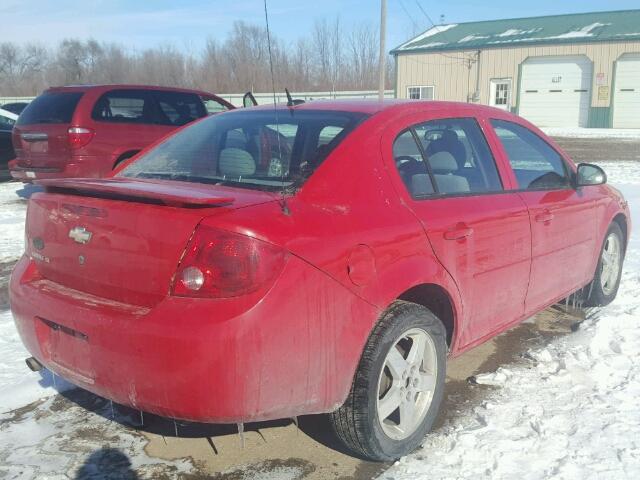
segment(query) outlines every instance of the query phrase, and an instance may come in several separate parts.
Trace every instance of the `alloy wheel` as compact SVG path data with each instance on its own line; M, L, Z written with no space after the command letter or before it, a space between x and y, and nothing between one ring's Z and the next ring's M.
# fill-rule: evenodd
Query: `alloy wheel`
M395 440L401 440L410 436L417 430L425 416L432 402L437 378L437 358L435 345L433 340L427 332L419 328L412 328L401 335L395 342L388 352L384 361L384 365L378 380L377 411L378 419L382 428L386 435Z

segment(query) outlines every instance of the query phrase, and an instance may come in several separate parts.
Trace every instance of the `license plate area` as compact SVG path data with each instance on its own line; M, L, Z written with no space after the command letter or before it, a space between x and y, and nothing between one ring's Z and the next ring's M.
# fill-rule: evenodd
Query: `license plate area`
M42 351L52 363L61 368L63 375L66 374L85 383L93 383L94 376L91 362L89 336L71 328L37 316L38 325L38 335Z

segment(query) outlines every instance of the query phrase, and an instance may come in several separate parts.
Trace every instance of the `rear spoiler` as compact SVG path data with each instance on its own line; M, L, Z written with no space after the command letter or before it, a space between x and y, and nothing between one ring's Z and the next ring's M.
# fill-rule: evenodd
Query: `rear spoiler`
M100 179L80 178L68 178L66 179L43 179L34 181L35 184L45 187L46 191L91 196L96 196L124 200L134 201L138 199L152 203L158 203L170 206L185 207L217 207L231 205L235 199L228 196L221 196L206 185L172 181L119 178Z

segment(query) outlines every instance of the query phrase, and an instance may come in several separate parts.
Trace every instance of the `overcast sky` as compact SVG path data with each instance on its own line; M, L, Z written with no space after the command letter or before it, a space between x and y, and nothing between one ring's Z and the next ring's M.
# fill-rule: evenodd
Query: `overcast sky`
M201 48L208 37L223 39L234 20L243 20L253 23L264 24L263 0L0 0L0 41L55 43L66 37L94 38L100 41L113 41L128 47L138 49L161 44L173 44L182 49ZM640 8L639 0L563 0L537 0L533 1L505 0L388 0L388 30L387 45L389 50L429 27L431 23L419 8L418 3L436 24L444 14L446 23L567 13ZM287 41L294 40L309 32L316 18L334 18L339 15L344 23L379 23L379 0L268 0L271 28L274 35Z

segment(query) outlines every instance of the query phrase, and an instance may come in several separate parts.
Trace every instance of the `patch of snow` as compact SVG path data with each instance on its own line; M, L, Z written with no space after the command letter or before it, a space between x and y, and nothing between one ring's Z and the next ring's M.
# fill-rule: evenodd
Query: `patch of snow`
M19 197L16 192L23 189L22 184L18 183L6 182L8 183L0 183L0 230L3 234L0 238L0 262L6 262L18 259L22 253L24 248L24 220L26 212L26 200Z
M557 137L580 138L608 138L631 139L640 139L640 129L623 129L601 128L585 128L553 127L543 127L542 129L547 135Z
M597 28L603 27L611 25L610 23L605 24L596 22L580 29L575 31L571 31L557 36L550 37L546 37L546 39L567 39L576 38L593 37L593 31Z
M54 376L48 369L38 373L29 371L23 359L31 356L24 347L17 333L10 310L0 311L0 413L8 411L25 405L37 400L74 387L59 377ZM18 195L33 187L25 186L20 183L9 182L0 184L0 228L2 232L0 239L0 262L14 262L22 255L24 248L24 228L27 200Z
M496 35L498 37L507 37L514 36L527 35L539 32L543 29L540 27L536 28L530 29L529 30L509 29L501 33Z
M434 26L422 34L412 39L399 47L398 46L398 50L410 49L417 48L425 48L425 45L412 45L424 39L446 31L451 29L457 26L457 24L448 24L446 25L438 25ZM440 43L439 45L444 45L444 43Z
M468 35L459 40L458 43L463 43L478 40L486 39L490 38L489 36L473 35Z
M185 478L196 470L190 458L171 460L152 458L145 453L147 439L132 428L123 427L118 421L129 421L119 415L113 421L106 405L94 412L76 405L56 404L59 399L46 399L43 404L13 418L9 415L0 415L0 477L10 479L34 480L95 479L130 479Z
M539 480L550 478L584 480L608 478L640 478L640 410L637 405L640 394L640 233L635 229L630 241L618 298L609 306L596 311L575 333L555 339L545 346L528 351L529 364L518 365L477 376L478 383L493 385L481 405L463 412L428 437L420 450L400 460L379 478L400 480L473 479L477 478ZM610 162L608 171L630 203L634 225L640 225L640 162L626 162L622 164ZM633 177L626 176L632 165L637 175Z

